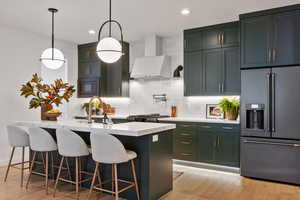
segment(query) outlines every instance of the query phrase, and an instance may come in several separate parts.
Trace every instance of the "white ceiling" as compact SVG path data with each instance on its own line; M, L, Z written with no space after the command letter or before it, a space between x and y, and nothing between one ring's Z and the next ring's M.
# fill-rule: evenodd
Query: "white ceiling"
M232 21L238 19L238 14L299 3L300 0L112 0L113 7L112 10L113 18L119 21L123 25L124 40L129 41L141 40L146 36L155 33L161 36L168 36L179 35L183 29L191 28ZM49 36L51 29L51 17L47 10L50 6L57 8L61 11L56 15L56 29L55 34L58 39L79 43L93 42L97 40L97 35L92 36L88 34L88 30L93 29L97 31L102 23L107 19L108 11L108 0L0 0L0 24L2 24ZM191 12L190 16L182 16L180 12L182 8L189 8Z

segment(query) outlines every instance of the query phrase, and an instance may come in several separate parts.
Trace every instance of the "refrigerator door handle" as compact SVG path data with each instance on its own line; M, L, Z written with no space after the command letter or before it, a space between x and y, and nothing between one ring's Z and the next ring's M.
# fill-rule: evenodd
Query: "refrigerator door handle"
M270 110L270 78L271 74L269 73L267 73L266 76L266 81L267 95L267 99L266 112L267 120L266 118L267 127L267 131L270 132L271 132L270 123L270 114L269 116Z
M244 143L248 143L259 144L274 145L285 146L300 147L300 144L290 143L286 143L270 142L259 141L251 140L243 140Z
M272 110L271 109L272 117L272 132L274 133L276 132L275 121L276 120L275 115L275 102L276 104L275 99L275 80L276 76L275 75L277 74L273 73L271 74L272 90L272 100L271 98L272 104L271 102Z

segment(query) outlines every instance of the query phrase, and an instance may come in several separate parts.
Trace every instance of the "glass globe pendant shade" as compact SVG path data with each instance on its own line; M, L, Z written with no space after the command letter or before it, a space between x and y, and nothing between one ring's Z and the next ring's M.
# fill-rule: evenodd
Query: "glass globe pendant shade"
M97 54L98 56L103 62L108 63L114 63L118 61L121 58L122 54L122 46L120 42L116 39L112 37L106 37L102 39L101 39L97 46Z
M52 69L54 70L59 68L63 65L65 61L63 53L58 49L54 48L55 49L49 48L45 50L44 50L41 56L41 61L47 68ZM53 52L53 57L52 55Z

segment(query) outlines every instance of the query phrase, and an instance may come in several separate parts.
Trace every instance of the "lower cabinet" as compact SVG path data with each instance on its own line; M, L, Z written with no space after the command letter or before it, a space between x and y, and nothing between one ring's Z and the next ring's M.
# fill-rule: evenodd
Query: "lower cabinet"
M235 167L239 167L239 161L240 163L239 155L240 149L239 145L240 137L240 126L237 124L230 124L208 123L176 123L177 127L175 131L173 139L174 141L173 145L174 153L174 159L215 164Z

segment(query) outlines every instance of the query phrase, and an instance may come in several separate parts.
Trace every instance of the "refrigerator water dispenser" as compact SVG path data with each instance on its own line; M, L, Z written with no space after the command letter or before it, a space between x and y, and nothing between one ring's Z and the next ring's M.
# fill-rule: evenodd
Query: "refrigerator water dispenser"
M256 130L260 129L264 129L264 112L265 112L264 108L264 104L246 104L246 128L248 129L252 129Z

